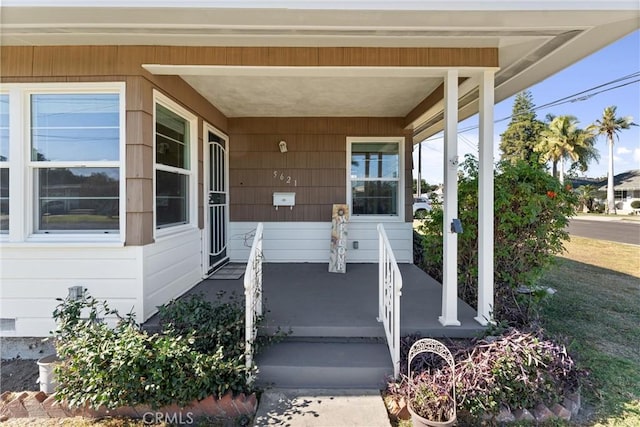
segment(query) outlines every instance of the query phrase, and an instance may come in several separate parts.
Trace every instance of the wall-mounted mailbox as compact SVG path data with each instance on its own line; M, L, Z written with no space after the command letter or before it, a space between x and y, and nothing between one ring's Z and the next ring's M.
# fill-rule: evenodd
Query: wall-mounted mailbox
M288 206L291 210L295 204L295 192L273 192L273 204L276 210L281 206Z

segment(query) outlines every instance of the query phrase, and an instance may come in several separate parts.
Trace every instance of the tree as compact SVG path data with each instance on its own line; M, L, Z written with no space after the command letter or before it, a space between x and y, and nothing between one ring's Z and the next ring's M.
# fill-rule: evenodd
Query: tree
M505 320L524 325L534 316L541 303L547 296L546 286L540 281L542 274L550 268L555 259L555 255L563 251L563 243L569 238L566 228L570 217L574 215L577 202L577 196L538 165L522 161L516 162L500 161L494 171L495 181L494 211L497 213L494 220L494 244L495 304L493 314L496 321ZM478 161L472 157L467 157L462 164L458 183L459 217L464 226L464 232L458 235L458 296L473 307L477 304L478 275ZM441 204L434 204L419 228L418 246L423 255L419 266L437 280L442 280L443 252L442 241L444 214ZM531 293L520 293L523 287L527 288Z
M544 163L548 161L552 161L552 172L553 176L557 176L558 162L560 166L559 177L560 182L564 183L564 161L567 159L572 161L572 169L576 164L583 171L587 169L589 161L599 157L595 146L595 136L593 132L581 129L577 126L579 122L575 116L567 115L561 115L553 118L550 124L540 134L541 140L533 149L540 154L540 161Z
M593 206L594 200L597 194L597 190L595 186L591 185L583 185L574 189L578 197L579 209L589 212L593 210Z
M520 160L524 160L536 164L538 161L538 156L534 149L539 141L540 134L545 127L544 123L536 118L536 114L534 110L533 98L531 92L525 91L516 95L513 106L511 120L506 130L501 135L500 149L502 153L502 159L514 162Z
M421 179L421 193L424 194L435 190L439 187L436 185L430 185L423 179ZM417 187L417 179L413 179L413 194L418 194Z
M619 140L619 133L623 130L628 129L632 126L638 126L632 120L631 116L620 117L616 117L617 106L610 106L605 108L601 119L597 119L588 129L599 135L607 137L609 158L608 171L607 194L607 213L615 212L614 189L614 176L613 155L614 135Z

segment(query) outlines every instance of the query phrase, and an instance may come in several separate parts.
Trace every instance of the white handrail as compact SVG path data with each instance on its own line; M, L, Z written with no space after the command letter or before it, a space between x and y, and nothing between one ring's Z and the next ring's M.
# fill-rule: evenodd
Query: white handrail
M379 240L379 308L378 321L383 323L383 325L394 369L394 377L398 377L400 370L400 301L402 285L402 279L400 271L384 228L382 224L378 224L377 228Z
M254 342L257 335L257 320L262 314L262 263L263 223L258 223L252 245L244 277L245 301L245 340L246 338L245 353L246 367L251 370L253 362L253 352Z

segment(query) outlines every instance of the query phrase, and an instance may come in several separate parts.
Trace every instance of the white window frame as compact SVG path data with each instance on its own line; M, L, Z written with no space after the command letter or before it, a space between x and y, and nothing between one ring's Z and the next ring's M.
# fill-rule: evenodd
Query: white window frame
M198 164L198 116L183 107L159 91L155 89L153 91L153 162L154 166L153 173L153 220L154 238L160 238L182 232L191 231L197 228L198 222L198 184L197 180ZM183 169L156 163L156 107L158 104L180 116L188 122L189 126L189 169L186 174ZM157 188L156 172L158 170L183 174L187 176L188 180L187 223L159 228L157 226L156 192Z
M9 130L9 160L5 161L0 161L0 168L7 168L9 171L9 217L11 222L12 214L11 215L12 205L12 176L11 178L13 168L11 164L13 148L11 142L11 137L12 121L13 115L11 111L11 100L12 96L9 90L0 90L0 96L7 96L9 103ZM6 233L0 233L0 241L6 241L10 239L11 229L11 224L10 222L9 229Z
M629 192L626 190L614 190L614 201L626 201L629 197Z
M9 242L38 244L43 243L90 243L123 246L126 235L126 124L126 86L124 82L79 82L77 83L20 83L3 85L9 95L10 127L9 131L10 145L10 223ZM31 160L31 133L30 129L31 115L31 95L46 94L100 93L119 94L119 160L107 162L87 162L87 167L119 167L119 230L107 234L101 231L89 232L76 231L43 233L37 231L36 192L34 174L38 168ZM77 167L83 162L48 162L47 167Z
M350 221L355 222L404 222L405 212L405 208L404 204L405 200L405 185L404 181L405 171L405 155L404 153L405 137L347 137L346 164L347 171L346 176L346 187L347 201L350 211ZM352 145L359 143L376 143L374 142L394 143L398 143L398 201L398 211L396 215L371 215L359 214L357 215L353 213L351 167Z

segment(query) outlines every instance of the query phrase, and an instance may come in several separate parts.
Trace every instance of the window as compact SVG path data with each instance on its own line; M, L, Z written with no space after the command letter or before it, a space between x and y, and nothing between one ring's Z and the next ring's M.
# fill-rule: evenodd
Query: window
M374 139L348 138L350 160L349 167L349 187L352 215L373 216L399 216L400 212L402 192L402 184L401 177L403 172L401 158L401 138L380 138Z
M10 201L9 194L9 94L0 94L0 234L8 234L9 230L9 205Z
M614 200L619 201L625 201L627 198L627 190L614 190Z
M111 233L120 231L120 95L116 93L39 93L30 95L30 166L33 172L35 207L35 231L42 233L78 232L83 233Z
M195 117L190 115L166 99L162 99L161 103L156 101L155 110L155 184L156 229L161 229L190 223L191 207L190 194L196 194L191 188L194 180L192 176L192 138L194 134Z

